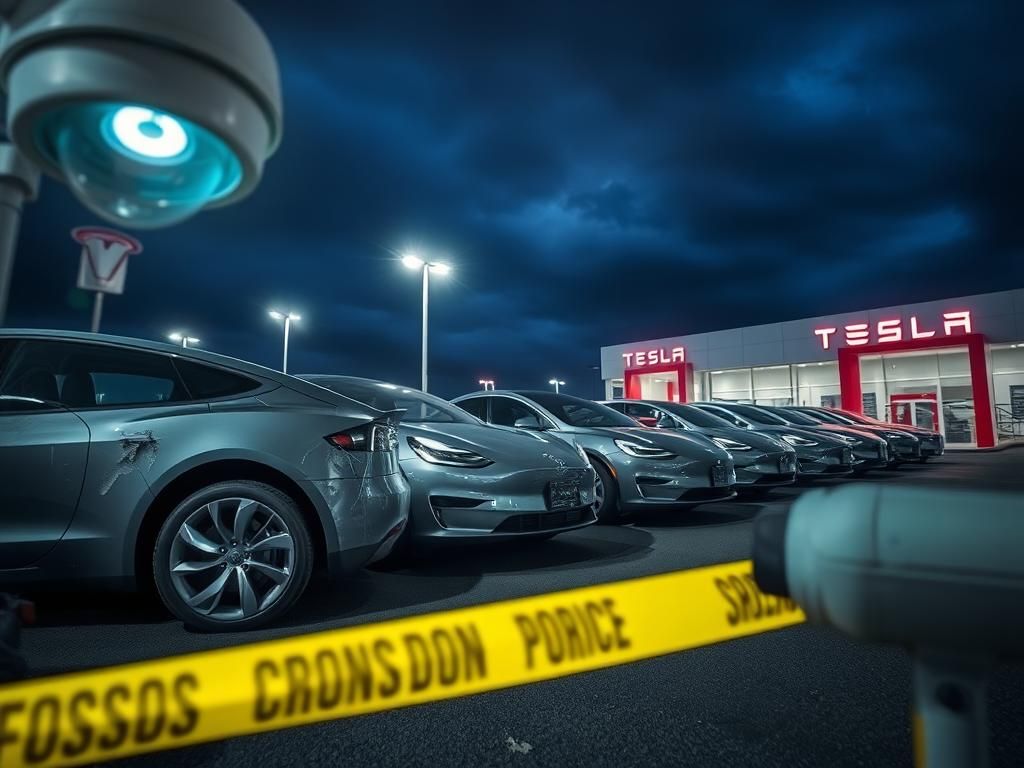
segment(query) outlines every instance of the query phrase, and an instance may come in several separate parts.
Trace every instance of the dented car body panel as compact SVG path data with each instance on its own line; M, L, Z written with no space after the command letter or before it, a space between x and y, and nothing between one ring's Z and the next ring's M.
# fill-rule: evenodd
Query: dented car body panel
M396 415L385 413L280 373L210 353L152 342L99 335L61 332L0 330L0 459L0 569L0 583L87 581L102 586L133 587L148 553L139 549L153 544L143 536L154 527L151 515L166 514L185 488L192 488L199 478L231 479L233 471L281 488L316 519L327 567L333 574L356 568L384 554L407 520L410 490L398 466ZM388 450L345 450L328 441L329 436L373 423L392 435ZM206 397L189 386L189 376L209 371L244 382L244 392ZM156 369L181 374L181 381L165 386L166 401L127 403L140 389L158 387ZM141 372L132 368L138 359L151 368ZM124 350L126 363L110 364Z
M597 521L593 511L595 472L586 459L573 447L555 436L487 425L449 403L417 390L367 379L339 376L311 375L302 378L354 399L365 398L375 407L406 407L399 429L398 461L412 488L410 515L411 534L420 544L447 541L479 541L549 535L590 525ZM412 446L441 445L480 459L466 462L472 466L432 463ZM575 489L575 499L565 506L553 505L550 492L553 487Z

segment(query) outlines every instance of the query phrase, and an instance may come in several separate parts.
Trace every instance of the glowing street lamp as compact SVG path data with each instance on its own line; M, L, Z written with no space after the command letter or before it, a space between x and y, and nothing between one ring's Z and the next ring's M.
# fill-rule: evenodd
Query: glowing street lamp
M477 382L481 385L484 391L493 390L495 389L495 381L488 379L482 379Z
M413 270L420 270L422 274L422 330L421 353L421 389L426 393L428 386L428 312L429 290L429 276L431 272L442 276L450 273L451 269L450 265L442 262L427 262L416 255L411 253L401 256L401 262L407 268Z
M283 357L282 372L287 374L288 366L288 358L290 327L291 323L297 321L301 320L301 316L292 312L282 312L275 310L269 310L269 316L276 320L283 320L284 324L284 334Z
M548 383L554 386L555 392L557 395L560 391L560 387L565 386L566 382L555 378L551 378Z
M168 338L172 341L180 343L183 348L187 348L191 345L195 347L201 340L183 333L176 332L168 334Z

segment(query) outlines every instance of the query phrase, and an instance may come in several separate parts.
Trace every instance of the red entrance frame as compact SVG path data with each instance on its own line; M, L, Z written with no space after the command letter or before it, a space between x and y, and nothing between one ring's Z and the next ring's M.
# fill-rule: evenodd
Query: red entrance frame
M860 359L863 355L883 354L895 352L939 349L967 346L975 413L975 434L977 448L990 448L996 446L994 420L987 365L985 337L977 332L946 337L908 340L853 347L848 346L838 349L838 365L842 407L856 413L863 413Z
M643 366L625 369L624 376L625 399L643 399L640 376L648 374L669 373L676 373L679 384L678 398L677 402L688 402L688 398L691 393L693 364L688 362L678 362ZM669 392L670 399L674 400L670 387Z

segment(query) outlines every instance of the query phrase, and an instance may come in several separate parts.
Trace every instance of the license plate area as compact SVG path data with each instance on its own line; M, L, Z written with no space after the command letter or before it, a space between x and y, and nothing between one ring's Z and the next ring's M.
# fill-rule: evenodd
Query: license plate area
M572 508L580 505L580 487L578 483L574 481L554 481L548 484L547 495L547 501L548 509L553 511Z
M728 484L728 471L726 466L722 465L717 465L712 467L711 472L711 486L720 486Z

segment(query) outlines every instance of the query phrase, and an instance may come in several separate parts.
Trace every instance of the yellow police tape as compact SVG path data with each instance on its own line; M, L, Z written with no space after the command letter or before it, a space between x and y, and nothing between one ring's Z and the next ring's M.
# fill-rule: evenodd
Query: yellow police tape
M472 694L592 670L771 630L803 621L803 614L791 600L763 595L754 584L749 560L389 621L43 679L0 687L0 767L75 765Z

